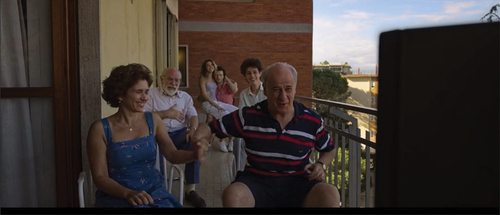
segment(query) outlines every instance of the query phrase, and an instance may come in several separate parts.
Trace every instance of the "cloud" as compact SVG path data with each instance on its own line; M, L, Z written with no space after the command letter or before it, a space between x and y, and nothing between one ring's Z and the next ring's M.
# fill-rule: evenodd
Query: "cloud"
M367 34L366 30L369 27L367 21L339 19L315 18L313 24L314 33L313 36L313 63L316 64L325 60L329 61L331 63L342 63L347 62L353 67L352 69L355 73L358 67L366 73L369 71L374 71L374 67L377 61L377 41L367 39Z
M349 10L348 9L347 14L341 16L342 18L347 19L366 19L370 18L373 14L368 13L363 11L359 11Z
M488 12L493 1L480 1L476 2L466 1L453 1L441 2L429 1L433 3L421 8L420 4L406 3L397 7L404 9L396 11L380 10L378 11L370 9L363 11L358 7L354 10L350 10L346 8L343 10L337 10L334 14L314 15L313 26L313 63L316 64L325 60L331 63L339 63L348 62L352 67L353 72L357 72L358 66L362 73L374 72L378 59L378 39L381 32L398 29L402 29L461 24L465 23L480 22L479 19ZM323 1L323 7L344 6L352 2L340 0L338 1Z
M437 22L447 18L448 17L450 17L446 15L430 14L401 14L401 15L381 17L378 21L394 21L413 20L424 20L432 22Z
M449 14L458 14L462 13L462 10L465 9L473 7L476 5L476 2L459 2L461 3L453 2L449 2L444 4L444 13Z
M335 1L329 0L315 0L313 1L326 2L331 3L327 5L330 7L336 7L343 6L347 4L353 4L358 2L358 0L333 0Z

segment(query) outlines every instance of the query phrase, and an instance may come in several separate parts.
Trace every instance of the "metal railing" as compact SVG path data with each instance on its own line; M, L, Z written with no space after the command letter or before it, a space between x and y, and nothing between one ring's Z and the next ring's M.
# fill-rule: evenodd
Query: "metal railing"
M347 110L377 116L377 109L359 106L338 102L320 99L299 96L295 96L296 100L312 102L313 109L322 116L326 129L330 134L334 141L336 150L336 155L334 159L327 169L327 182L336 186L340 193L341 201L341 207L373 207L370 194L372 186L375 184L372 175L373 164L370 162L372 149L376 149L376 144L370 141L370 132L366 130L365 139L359 137L361 133L358 124L358 119L347 114ZM314 162L318 159L319 153L315 151L311 158ZM361 200L363 191L365 200L363 206ZM362 146L364 146L364 156L362 156Z

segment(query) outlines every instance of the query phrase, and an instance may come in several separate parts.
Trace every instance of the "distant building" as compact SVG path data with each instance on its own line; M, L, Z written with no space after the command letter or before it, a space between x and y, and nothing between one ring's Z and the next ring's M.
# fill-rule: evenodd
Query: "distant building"
M347 99L346 103L362 106L366 107L377 108L378 94L378 74L350 74L348 75L344 75L343 77L347 78L348 82L349 89L347 90L351 92L351 97ZM361 131L361 137L367 138L365 136L366 131L370 131L370 141L376 142L377 124L377 116L362 113L349 111L349 114L358 119L358 125Z
M333 71L334 72L338 72L344 74L350 74L352 73L351 70L352 67L346 62L344 64L340 63L332 64L321 65L323 64L317 65L313 65L313 69L329 69Z

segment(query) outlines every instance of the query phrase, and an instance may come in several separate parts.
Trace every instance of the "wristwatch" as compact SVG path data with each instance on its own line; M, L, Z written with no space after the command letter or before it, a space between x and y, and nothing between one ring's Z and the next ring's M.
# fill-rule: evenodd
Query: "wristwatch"
M322 167L325 172L326 170L326 166L323 162L319 161L317 161L315 162L321 164Z

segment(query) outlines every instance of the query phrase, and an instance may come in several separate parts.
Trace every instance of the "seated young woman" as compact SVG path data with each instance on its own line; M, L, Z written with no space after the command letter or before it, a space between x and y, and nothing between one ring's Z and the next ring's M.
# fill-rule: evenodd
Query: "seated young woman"
M216 70L213 74L213 78L217 84L216 95L217 100L227 104L232 105L234 101L234 95L238 90L237 82L228 78L224 68L218 65ZM234 137L223 138L220 144L220 150L224 152L233 151L234 143Z
M236 106L222 102L217 100L216 93L217 85L213 77L214 72L217 67L216 63L212 59L208 59L203 62L201 69L199 81L200 92L200 96L198 97L198 101L201 102L203 110L207 115L207 117L212 116L216 119L218 119L238 109ZM221 150L224 151L222 147L226 147L221 144Z

